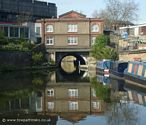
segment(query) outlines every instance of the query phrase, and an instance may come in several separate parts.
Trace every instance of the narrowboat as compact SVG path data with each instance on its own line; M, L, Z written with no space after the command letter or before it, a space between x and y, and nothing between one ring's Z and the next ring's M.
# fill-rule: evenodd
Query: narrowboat
M131 81L132 81L132 82L137 84L138 83L146 86L146 62L133 61L129 61L131 62L128 62L128 67L129 68L125 69L124 74L125 79Z
M109 71L111 64L112 61L110 60L104 60L100 61L97 61L96 66L96 73L98 74L102 74L106 76L109 76Z
M113 61L111 64L109 72L110 73L110 77L112 77L119 78L124 77L124 71L128 66L128 62L118 61Z
M109 77L106 77L102 75L97 75L97 81L103 84L103 85L107 85L110 84L110 80Z
M125 91L124 87L125 83L124 79L119 79L111 78L110 76L110 79L112 91L116 92L117 91Z

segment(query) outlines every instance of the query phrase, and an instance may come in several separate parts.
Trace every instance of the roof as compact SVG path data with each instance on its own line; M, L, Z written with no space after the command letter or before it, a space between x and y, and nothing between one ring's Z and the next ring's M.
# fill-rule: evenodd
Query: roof
M132 22L128 21L115 21L115 24L126 25L134 25Z
M72 10L72 11L67 12L59 16L59 18L86 18L86 15L83 14Z

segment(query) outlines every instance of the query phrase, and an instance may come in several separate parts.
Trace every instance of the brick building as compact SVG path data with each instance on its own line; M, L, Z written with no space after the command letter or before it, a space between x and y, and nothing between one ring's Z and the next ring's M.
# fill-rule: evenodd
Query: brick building
M77 50L84 51L88 51L89 53L92 44L93 44L95 40L98 35L103 34L103 20L95 18L86 18L86 15L79 13L75 11L70 11L68 12L63 14L59 16L59 18L37 20L37 24L41 23L41 27L36 27L36 29L41 29L41 33L40 34L40 30L35 30L38 31L40 35L41 34L43 44L44 42L45 44L48 49L49 53L55 55L55 53L60 51L63 49L64 51Z

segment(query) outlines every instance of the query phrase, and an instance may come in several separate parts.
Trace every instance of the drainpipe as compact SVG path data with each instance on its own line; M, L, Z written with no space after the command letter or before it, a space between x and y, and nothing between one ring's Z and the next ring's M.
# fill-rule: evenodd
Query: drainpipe
M89 17L89 46L91 49L91 19Z
M45 19L43 17L42 22L42 44L45 44Z

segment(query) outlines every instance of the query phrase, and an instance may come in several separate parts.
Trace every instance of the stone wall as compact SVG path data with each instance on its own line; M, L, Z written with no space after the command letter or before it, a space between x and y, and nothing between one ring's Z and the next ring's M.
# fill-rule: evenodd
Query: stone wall
M15 51L0 51L0 65L1 67L6 66L6 67L9 66L20 68L23 68L25 66L30 66L31 64L31 52L27 52Z

